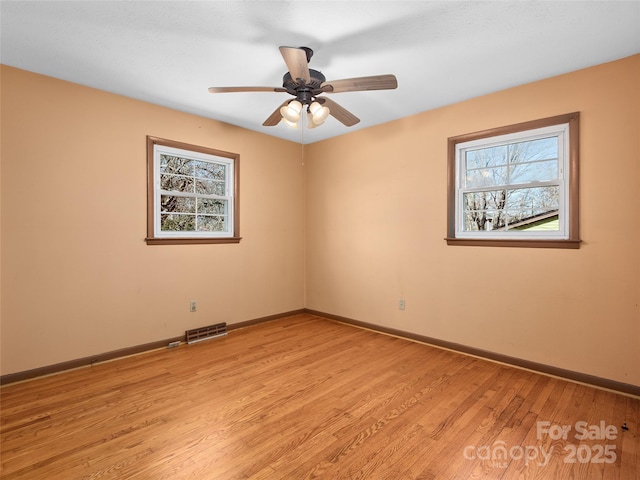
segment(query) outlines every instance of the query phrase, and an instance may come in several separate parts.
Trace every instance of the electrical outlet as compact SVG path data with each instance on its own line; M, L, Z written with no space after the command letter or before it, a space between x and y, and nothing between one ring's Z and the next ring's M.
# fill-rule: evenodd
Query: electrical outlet
M197 310L197 305L196 301L191 301L190 304L190 312L196 312Z
M400 301L399 299L399 310L405 310L405 300L401 299Z

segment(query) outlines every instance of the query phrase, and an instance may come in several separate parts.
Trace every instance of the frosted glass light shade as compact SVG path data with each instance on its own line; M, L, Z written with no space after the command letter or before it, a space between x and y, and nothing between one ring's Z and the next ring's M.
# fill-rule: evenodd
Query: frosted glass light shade
M302 109L302 104L296 100L292 100L288 105L284 106L279 110L284 119L294 123L298 122L300 118L300 113Z
M313 114L312 116L311 112L307 112L307 128L310 129L316 128L319 125L315 123L313 119Z
M320 103L316 102L312 102L309 107L309 112L311 113L313 121L317 126L323 123L329 115L330 111L328 107L323 107Z
M296 129L298 128L298 124L297 122L293 122L283 117L282 120L286 125L292 128Z

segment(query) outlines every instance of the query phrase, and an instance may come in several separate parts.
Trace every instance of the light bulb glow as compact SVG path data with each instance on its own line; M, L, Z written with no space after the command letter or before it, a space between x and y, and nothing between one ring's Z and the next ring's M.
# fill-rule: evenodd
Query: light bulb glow
M319 125L314 122L312 113L311 112L307 112L307 125L308 129L312 129L317 127Z
M288 120L290 122L297 123L300 118L300 113L302 109L302 104L296 100L292 100L288 105L284 106L279 110L284 119Z
M323 106L319 103L314 101L310 104L309 108L309 112L311 113L313 121L316 125L322 124L326 119L329 116L330 112L329 108Z
M297 122L293 122L283 117L282 120L288 127L296 129L298 128L298 124Z

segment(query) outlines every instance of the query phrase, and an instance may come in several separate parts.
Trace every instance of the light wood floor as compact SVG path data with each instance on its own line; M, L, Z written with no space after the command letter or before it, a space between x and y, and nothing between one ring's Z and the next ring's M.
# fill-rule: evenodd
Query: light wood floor
M593 479L637 480L640 461L640 400L528 372L304 314L233 331L225 337L171 350L161 350L1 388L1 476L3 479ZM575 439L577 422L599 427L602 421L618 431L610 439ZM552 435L558 436L560 426L572 426L565 439L538 432L539 426L546 425ZM621 431L625 419L629 430Z

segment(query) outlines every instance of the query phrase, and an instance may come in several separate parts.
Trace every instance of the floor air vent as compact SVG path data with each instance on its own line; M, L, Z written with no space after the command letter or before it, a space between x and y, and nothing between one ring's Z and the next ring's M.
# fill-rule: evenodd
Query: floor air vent
M222 336L227 334L227 327L226 323L220 323L218 324L212 325L186 331L186 342L190 344Z

